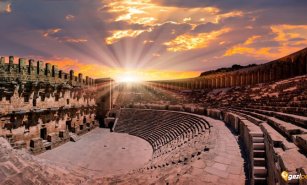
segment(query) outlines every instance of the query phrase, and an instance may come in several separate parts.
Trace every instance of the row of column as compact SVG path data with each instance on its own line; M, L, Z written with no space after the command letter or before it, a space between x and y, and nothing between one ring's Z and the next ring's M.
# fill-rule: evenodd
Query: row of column
M260 66L250 69L243 71L231 72L223 74L218 74L205 76L192 79L179 80L175 81L168 81L156 82L155 86L163 88L176 90L191 89L217 88L224 88L238 86L252 85L260 83L266 83L296 76L307 74L307 62L303 60L294 60L296 61L284 62L280 62L270 63L266 65Z

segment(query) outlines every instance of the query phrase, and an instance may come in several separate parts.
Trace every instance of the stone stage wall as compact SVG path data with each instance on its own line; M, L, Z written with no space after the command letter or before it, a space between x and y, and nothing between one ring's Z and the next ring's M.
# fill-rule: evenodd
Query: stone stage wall
M26 60L22 58L18 59L18 64L14 64L14 57L10 55L8 64L2 56L0 60L0 136L6 137L14 148L20 148L24 147L30 149L32 152L37 153L56 146L70 140L69 132L76 134L81 134L93 128L96 123L95 119L96 111L95 91L96 89L94 79L86 76L85 80L80 72L76 77L73 70L68 73L58 69L57 65L52 65L48 63L45 64L41 61L34 62L31 58L26 66Z

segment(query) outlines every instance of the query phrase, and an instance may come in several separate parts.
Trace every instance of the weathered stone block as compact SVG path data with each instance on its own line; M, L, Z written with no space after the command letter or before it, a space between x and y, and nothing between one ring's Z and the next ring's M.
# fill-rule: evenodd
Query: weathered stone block
M34 138L30 140L30 147L32 148L43 147L43 142L42 138Z
M67 140L68 142L70 135L69 137L69 132L65 130L61 130L60 132L59 130L59 137L63 140Z
M2 57L0 59L0 65L4 65L5 63L5 59L6 58Z

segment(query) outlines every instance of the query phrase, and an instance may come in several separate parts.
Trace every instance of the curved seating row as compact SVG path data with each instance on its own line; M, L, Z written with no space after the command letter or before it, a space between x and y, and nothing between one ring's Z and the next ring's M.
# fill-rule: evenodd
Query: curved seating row
M119 119L115 128L115 132L122 132L137 136L142 138L149 142L152 146L154 151L178 138L181 140L185 140L189 139L198 134L204 132L210 128L210 124L200 117L195 115L190 114L171 111L154 110L134 109L121 109Z
M230 108L225 110L213 109L207 110L208 115L217 119L221 119L237 132L240 136L249 154L250 176L252 183L256 184L260 183L275 184L284 184L285 182L280 175L283 171L287 171L290 174L306 174L307 170L307 163L306 152L307 144L306 140L307 132L303 121L305 117L297 117L294 115L270 111L246 108ZM292 123L287 121L292 120Z

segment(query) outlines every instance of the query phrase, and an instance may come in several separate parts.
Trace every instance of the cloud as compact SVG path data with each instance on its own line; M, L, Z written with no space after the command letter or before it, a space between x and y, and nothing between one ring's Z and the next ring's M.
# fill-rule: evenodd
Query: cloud
M66 21L72 21L76 18L75 17L74 15L69 15L71 14L65 16L65 18Z
M197 33L208 32L210 32L214 30L220 29L222 25L221 24L217 24L209 22L205 24L201 24L194 28L196 29L192 30Z
M162 6L177 7L193 8L200 7L215 7L222 10L222 11L241 10L249 10L247 11L258 9L265 9L263 8L272 9L276 8L278 9L281 7L285 7L289 8L294 7L306 6L306 1L302 0L295 0L297 1L289 0L271 0L269 1L265 0L251 1L241 0L223 1L201 0L191 0L187 1L181 0L156 0L155 2Z
M155 29L167 23L180 24L189 24L192 29L202 24L211 23L218 23L223 20L232 17L238 17L243 15L243 12L239 11L232 11L219 14L220 10L214 7L189 8L181 7L174 7L162 6L154 3L154 1L146 0L137 0L133 1L127 0L115 0L111 1L103 1L106 3L103 9L113 15L115 17L107 21L112 22L125 22L131 25L141 25L146 28ZM179 15L178 12L186 12ZM112 35L111 38L116 36ZM119 33L118 31L113 33ZM113 43L109 42L108 44Z
M76 38L65 36L60 33L64 31L60 28L52 28L42 32L43 37L47 37L48 39L48 37L56 40L59 42L77 43L83 43L88 41L87 39L81 38Z
M12 9L11 8L11 3L8 1L0 1L0 14L3 13L11 13Z
M241 55L249 55L258 58L274 59L288 54L296 51L306 46L307 44L307 25L272 25L270 28L273 34L274 32L274 37L263 36L257 35L250 37L242 44L238 44L229 49L225 52L224 56ZM270 45L270 43L274 45Z
M111 36L107 37L105 40L106 43L108 44L112 44L123 38L131 37L135 37L146 31L147 30L133 30L129 29L131 30L119 30L113 31L111 32Z
M125 21L131 24L139 24L149 26L153 26L159 24L163 24L168 21L170 21L178 23L182 23L187 22L188 19L193 21L191 22L198 22L200 18L207 17L208 20L215 19L214 14L218 13L219 9L212 7L197 8L191 9L177 7L173 7L161 6L154 3L154 1L146 0L137 0L133 1L127 0L114 0L110 1L105 1L104 9L108 12L114 15L114 19L110 21ZM185 12L185 14L178 14L178 12ZM188 15L188 17L185 16Z
M191 50L195 49L199 49L207 47L210 41L214 40L221 35L225 33L230 31L230 29L228 28L223 28L223 29L206 33L200 33L195 35L189 34L187 34L181 35L175 38L175 39L168 42L164 43L167 47L167 50L170 51L174 52Z
M49 29L43 32L43 36L46 37L51 36L49 35L54 35L54 34L59 32L62 30L59 28L51 28L53 29Z
M87 39L79 38L67 38L63 39L67 42L72 43L81 43L89 41Z

